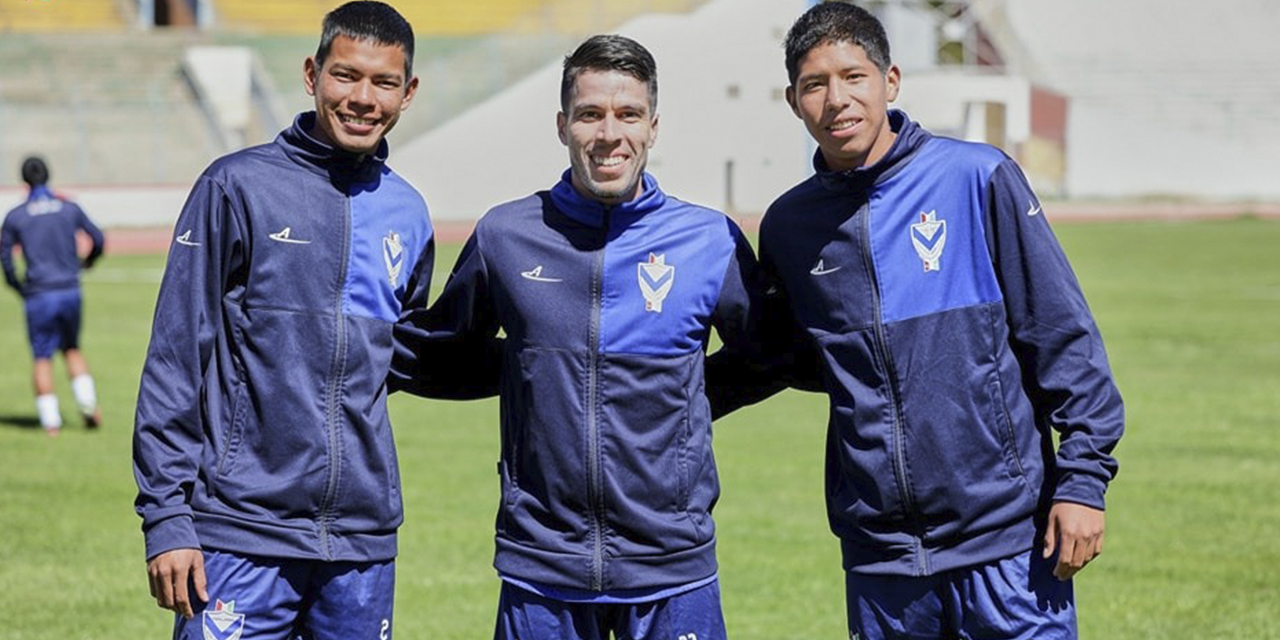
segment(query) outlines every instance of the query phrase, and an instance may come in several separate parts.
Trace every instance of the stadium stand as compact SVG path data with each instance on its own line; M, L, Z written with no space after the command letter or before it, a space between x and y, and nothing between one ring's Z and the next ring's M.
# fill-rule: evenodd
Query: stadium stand
M406 2L394 3L399 11L413 24L418 35L473 35L505 30L524 14L535 11L544 3L536 0L488 0L482 3L471 0L434 0L430 2ZM219 0L214 4L217 23L220 28L253 30L263 32L309 34L317 30L320 16L340 4L344 0L276 0L272 2L262 2L258 0Z
M230 150L221 148L182 71L183 51L193 45L235 45L251 47L275 85L281 105L289 113L311 108L312 102L301 90L302 59L314 52L321 16L342 0L214 0L215 23L208 28L137 30L137 5L131 0L0 0L0 139L0 187L18 185L12 170L25 154L41 153L57 168L60 185L161 184L189 182L213 158ZM638 14L655 11L693 11L707 0L636 0L627 4L597 0L435 0L398 3L418 33L415 70L424 90L391 137L396 145L436 127L517 82L542 65L568 53L584 33L610 30ZM248 136L248 144L264 143L276 134L260 126Z
M0 33L15 32L54 32L120 29L128 24L126 5L113 0L0 0Z
M614 26L642 13L676 11L688 11L702 4L704 0L639 0L625 3L600 0L433 0L429 2L393 2L413 26L418 36L473 36L501 32L528 33L584 33ZM310 34L316 30L320 16L344 0L275 0L271 2L256 0L216 0L214 4L217 27L285 34Z

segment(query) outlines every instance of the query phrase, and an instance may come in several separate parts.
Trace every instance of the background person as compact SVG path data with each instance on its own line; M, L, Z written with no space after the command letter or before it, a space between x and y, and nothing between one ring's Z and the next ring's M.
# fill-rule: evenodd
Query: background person
M0 259L7 284L23 297L30 343L33 355L33 383L39 420L48 435L57 436L63 423L55 390L52 357L57 350L63 353L75 400L86 425L95 429L101 422L94 381L79 346L82 311L82 300L79 277L80 270L90 268L104 251L104 235L78 205L53 193L48 187L49 171L44 161L35 156L23 161L21 171L23 179L30 189L27 201L7 214L0 230ZM78 254L77 231L82 231L92 240L89 252L82 260ZM19 277L13 258L14 245L20 245L25 265L24 277Z

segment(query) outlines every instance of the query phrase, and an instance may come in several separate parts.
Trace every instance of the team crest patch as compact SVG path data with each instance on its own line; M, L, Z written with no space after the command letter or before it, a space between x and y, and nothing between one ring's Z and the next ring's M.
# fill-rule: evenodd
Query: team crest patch
M924 272L940 271L940 257L946 244L946 221L937 219L936 211L920 212L920 222L912 225L910 231L912 243L918 255L924 263Z
M225 603L217 599L212 611L206 610L203 614L203 640L240 640L244 630L245 616L234 612L235 602L231 601Z
M674 266L665 264L665 254L657 255L650 253L647 262L638 263L638 280L641 292L645 300L645 311L661 313L663 301L671 289L674 279Z
M383 255L390 283L393 289L399 287L399 279L404 262L403 246L400 235L393 231L389 231L382 241Z

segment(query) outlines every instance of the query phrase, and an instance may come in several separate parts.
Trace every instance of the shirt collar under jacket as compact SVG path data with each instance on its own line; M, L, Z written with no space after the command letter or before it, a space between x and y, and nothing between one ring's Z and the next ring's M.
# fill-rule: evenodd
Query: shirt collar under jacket
M904 111L893 109L888 112L890 127L897 136L885 156L873 165L844 171L834 171L828 168L820 150L816 151L813 162L818 180L825 187L832 190L863 190L869 188L880 180L892 175L905 165L907 160L918 151L932 135L909 119Z
M642 191L636 198L612 205L607 205L598 201L584 197L573 186L571 180L571 168L563 172L560 180L550 191L551 198L557 209L576 221L595 227L603 226L606 210L614 222L626 224L662 207L666 201L666 195L661 191L655 178L646 172L642 174Z
M318 139L310 133L316 123L316 112L308 111L297 115L291 127L283 131L277 136L276 143L282 146L287 154L298 163L317 173L328 176L335 185L375 181L384 166L389 150L386 139L381 140L375 153L366 155L357 154L340 149Z

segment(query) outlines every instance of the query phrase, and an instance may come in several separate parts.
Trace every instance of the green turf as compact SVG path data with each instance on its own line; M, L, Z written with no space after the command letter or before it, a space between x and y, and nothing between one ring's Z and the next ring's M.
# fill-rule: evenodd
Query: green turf
M1219 222L1062 225L1058 227L1104 332L1128 410L1129 430L1118 452L1122 471L1111 491L1106 553L1076 580L1083 637L1094 640L1162 639L1267 639L1280 637L1280 424L1280 257L1280 221L1232 220ZM97 434L79 428L64 379L59 386L68 428L54 441L34 426L27 353L17 298L6 292L0 304L0 583L0 639L116 639L167 638L171 619L151 603L146 587L129 458L132 408L161 264L159 257L107 257L87 279L85 351L97 376L107 425ZM716 444L724 491L717 514L722 585L730 635L739 640L844 637L842 580L835 541L826 530L821 494L825 403L818 396L790 393L716 423ZM498 582L491 569L492 523L497 498L495 402L446 403L394 397L392 409L405 484L407 522L402 532L395 633L402 639L475 639L490 637ZM446 272L456 247L443 249L437 271Z

